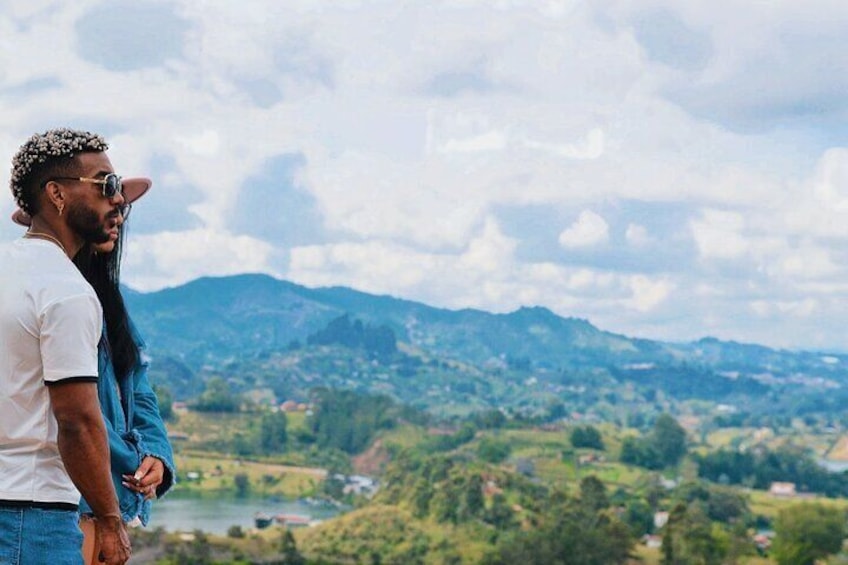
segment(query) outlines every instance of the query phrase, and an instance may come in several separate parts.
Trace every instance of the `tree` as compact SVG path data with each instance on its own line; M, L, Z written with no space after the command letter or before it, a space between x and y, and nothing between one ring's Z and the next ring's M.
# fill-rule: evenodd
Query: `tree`
M517 522L513 511L506 499L504 495L500 493L496 493L492 498L491 507L485 512L484 521L494 526L502 532L512 528Z
M653 427L649 441L659 455L661 463L665 466L675 466L687 452L687 445L686 432L672 416L666 413L662 413L657 419Z
M457 504L457 494L448 481L435 491L433 496L430 500L430 509L433 516L439 523L450 522L456 523L458 519Z
M232 452L241 457L244 457L252 455L256 452L256 443L253 434L249 434L238 431L233 434L231 445Z
M661 564L666 565L673 565L695 563L706 565L720 565L728 550L728 537L723 531L714 528L702 506L702 501L697 501L687 506L682 501L676 505L670 513L668 522L663 530L662 557Z
M601 450L604 450L604 444L600 432L594 427L590 425L588 426L581 426L575 427L572 431L570 438L572 446L576 448L589 448Z
M547 419L550 421L557 421L563 419L567 414L567 409L564 403L557 401L550 403L547 407Z
M276 412L268 412L263 414L260 423L260 446L262 451L267 454L280 453L285 450L287 441L287 418L285 412L280 411Z
M499 409L491 409L476 413L473 415L473 421L478 429L498 429L504 427L507 422L506 416Z
M464 520L474 518L481 516L485 508L485 501L483 493L483 480L481 476L475 473L466 479L465 484L460 503L460 514Z
M488 437L484 437L480 442L477 452L480 458L490 463L499 463L505 460L511 454L511 447L508 442Z
M845 517L840 509L828 507L815 503L803 503L780 511L774 525L775 539L772 548L772 555L780 565L812 565L815 561L840 551L846 534Z
M351 321L350 314L345 314L327 323L327 327L307 337L308 345L331 345L335 344L354 349L358 348L363 349L370 355L381 360L389 358L397 352L396 336L389 326L383 325L375 328L365 324L360 320Z
M174 557L177 558L171 561L179 565L200 565L212 562L212 547L206 534L199 529L195 529L193 533L193 540L188 544L180 544L179 548Z
M289 529L285 529L285 530L280 541L280 549L283 557L282 564L287 565L306 565L307 561L297 549L295 540L293 534Z
M227 533L227 537L234 538L245 538L245 533L240 525L233 525L228 528Z
M671 415L664 413L657 418L649 435L644 438L626 437L622 445L620 458L622 462L641 466L649 469L656 470L671 466L677 465L687 451L687 445L686 432Z
M423 478L419 478L414 485L412 497L414 515L418 518L423 518L427 516L429 512L430 500L433 495L433 489L429 481Z
M236 490L236 495L238 498L242 498L246 497L250 490L250 484L249 477L243 473L239 473L234 476L234 483Z
M710 519L721 522L729 523L742 517L749 513L749 508L746 498L738 492L731 489L718 487L708 487L709 496L707 503L707 512Z
M153 388L157 398L157 402L160 414L163 420L169 421L174 420L176 415L173 410L173 396L170 390L167 386L154 385Z
M222 378L217 376L212 378L206 383L206 388L194 404L195 409L199 411L216 412L236 412L239 410L241 401L239 395L233 394L228 383Z
M549 565L600 565L626 563L633 541L628 526L622 522L609 510L594 511L590 508L571 499L554 495L549 498L550 506L546 511L539 527L529 530L509 531L498 543L494 551L486 556L482 562L486 565L542 564Z
M639 439L632 437L625 437L622 443L620 458L621 462L628 464L637 465L641 465L641 449Z
M314 435L318 446L324 448L335 448L350 454L359 453L367 447L378 430L390 428L394 425L397 411L393 400L383 395L376 396L364 395L349 390L331 390L322 388L313 390L315 408L315 412L309 419L310 430Z
M580 481L580 500L584 507L592 511L596 512L609 506L609 500L606 492L606 488L602 481L595 476L591 475L584 478Z
M620 460L625 463L641 466L653 470L660 470L663 466L659 454L651 442L643 438L628 437L623 440L621 451Z
M397 346L396 337L393 331L387 325L382 325L376 328L366 327L363 336L363 347L367 353L381 360L388 359L397 352Z
M640 498L629 501L626 505L623 519L629 526L633 535L638 538L645 534L650 533L654 526L653 518L654 514L650 506L646 500Z
M327 474L326 478L321 484L321 492L332 500L341 500L344 496L344 492L345 482L342 474L331 468Z

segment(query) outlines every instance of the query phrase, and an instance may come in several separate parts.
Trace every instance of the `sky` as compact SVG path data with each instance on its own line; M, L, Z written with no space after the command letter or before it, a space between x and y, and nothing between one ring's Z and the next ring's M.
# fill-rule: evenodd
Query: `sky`
M62 126L96 131L108 139L112 164L122 176L149 176L154 188L134 206L123 270L124 283L143 293L179 285L198 277L260 272L311 287L340 285L452 309L473 308L502 313L526 306L544 306L562 316L584 318L605 331L682 342L708 336L781 348L848 352L848 4L840 1L608 0L301 1L121 0L0 0L0 154L10 158L29 135ZM20 228L7 221L0 229L3 245L20 235ZM9 191L0 203L7 218L14 208ZM8 185L8 166L0 168L1 182Z

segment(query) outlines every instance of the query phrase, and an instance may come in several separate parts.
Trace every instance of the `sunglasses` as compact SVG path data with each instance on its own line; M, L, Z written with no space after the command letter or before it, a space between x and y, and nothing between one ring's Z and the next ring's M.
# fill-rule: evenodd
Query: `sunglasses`
M47 182L58 180L68 180L94 183L102 186L102 195L109 199L113 198L118 194L123 194L123 189L121 177L114 173L110 173L101 179L97 178L79 177L54 177L44 182L43 185L47 185Z

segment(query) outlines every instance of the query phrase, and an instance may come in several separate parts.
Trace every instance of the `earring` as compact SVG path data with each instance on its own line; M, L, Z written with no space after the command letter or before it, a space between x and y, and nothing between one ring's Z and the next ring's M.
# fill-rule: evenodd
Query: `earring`
M58 214L61 218L63 211L64 207L64 203L61 202L55 205L58 211Z

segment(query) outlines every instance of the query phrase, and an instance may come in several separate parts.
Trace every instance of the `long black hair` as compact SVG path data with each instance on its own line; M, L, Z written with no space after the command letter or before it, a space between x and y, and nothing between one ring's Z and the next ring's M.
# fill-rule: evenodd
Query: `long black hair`
M129 377L140 356L139 348L132 336L128 315L120 289L120 269L126 223L121 226L114 250L110 253L97 253L90 244L83 247L73 260L77 267L96 292L104 313L107 341L111 358L117 379L121 381Z

